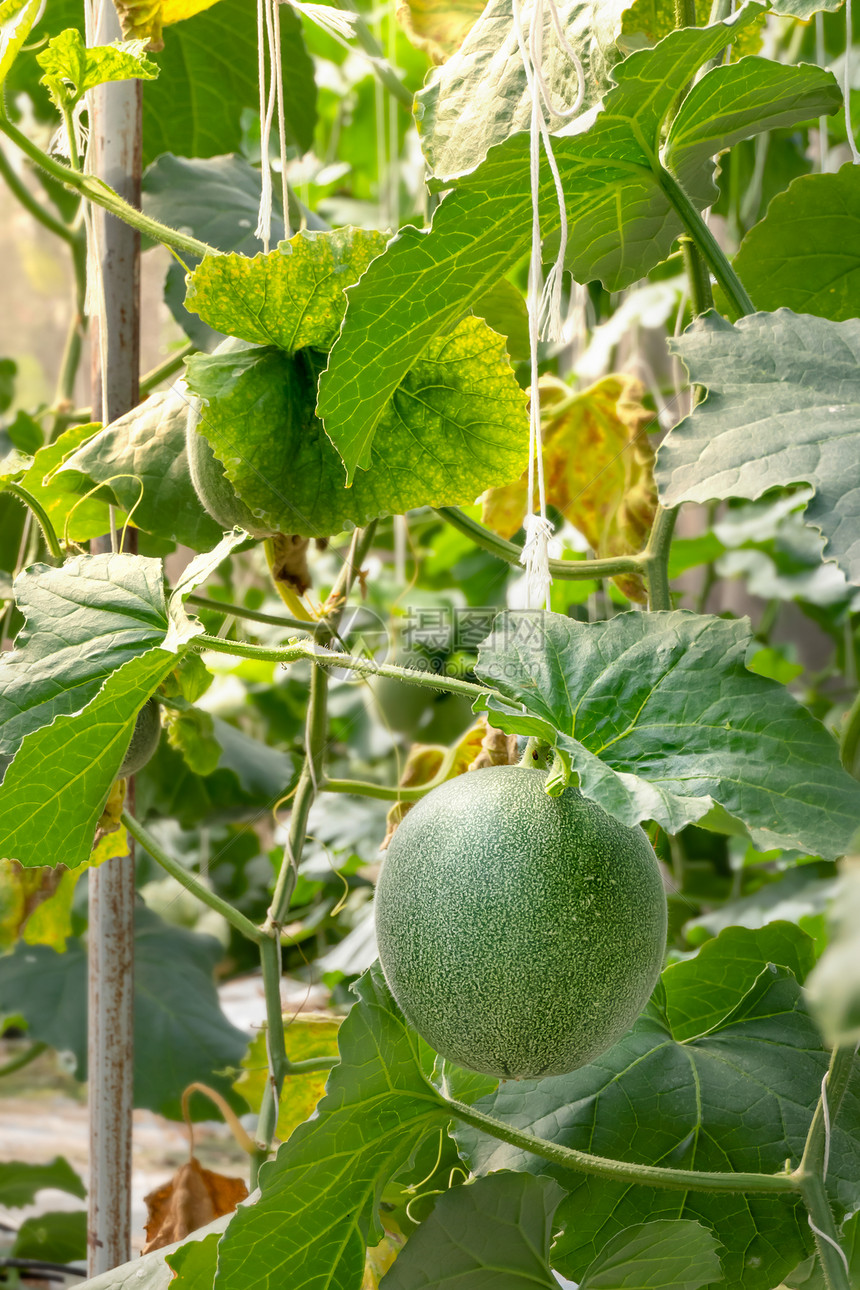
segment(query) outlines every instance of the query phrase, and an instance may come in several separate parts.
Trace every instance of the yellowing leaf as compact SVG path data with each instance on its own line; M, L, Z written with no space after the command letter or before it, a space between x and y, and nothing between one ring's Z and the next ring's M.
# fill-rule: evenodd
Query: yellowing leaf
M161 18L163 26L169 25L194 16L198 13L211 7L217 0L163 0Z
M163 48L162 27L187 19L211 7L217 0L114 0L120 20L124 39L149 39L151 50L157 51Z
M285 1017L287 1057L295 1062L314 1057L334 1057L338 1056L337 1037L340 1019L327 1014L306 1013L295 1018ZM283 1141L287 1140L295 1127L311 1115L325 1090L327 1071L287 1076L281 1098L276 1134ZM233 1084L234 1089L243 1097L253 1111L259 1111L268 1077L265 1029L261 1029L252 1041L242 1063L243 1072Z
M379 1290L380 1283L385 1274L389 1271L405 1242L402 1236L392 1233L387 1233L383 1240L376 1245L367 1249L365 1259L365 1267L361 1290Z
M575 395L563 382L549 376L541 380L543 454L547 499L582 533L598 556L629 554L641 549L650 530L658 501L653 476L654 452L645 430L654 417L642 404L644 388L634 377L612 374ZM511 537L522 524L528 509L526 474L509 486L488 490L483 497L483 522L502 536ZM630 600L645 601L644 588L640 578L628 575L615 580Z
M30 945L48 945L60 954L66 950L66 939L72 935L71 912L76 884L82 873L88 868L111 858L128 854L128 839L124 826L104 835L93 850L91 859L71 872L62 865L25 868L14 860L0 859L0 952L11 949L20 939Z
M415 744L411 747L400 780L400 787L417 787L431 783L441 772L447 762L445 781L469 770L480 756L484 747L487 734L486 721L482 718L477 724L467 730L450 750L442 746ZM388 812L386 834L379 850L386 850L398 826L415 803L411 801L396 802ZM480 761L481 766L491 763Z
M457 50L463 42L470 29L483 12L485 0L398 0L396 15L411 43L426 52L435 63L441 64Z

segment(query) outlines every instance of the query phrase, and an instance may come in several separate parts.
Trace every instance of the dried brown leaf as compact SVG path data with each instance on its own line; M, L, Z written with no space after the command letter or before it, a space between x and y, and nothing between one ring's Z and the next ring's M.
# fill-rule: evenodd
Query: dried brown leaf
M171 1180L145 1197L148 1210L148 1219L145 1227L147 1240L142 1250L144 1254L183 1239L199 1228L221 1216L231 1213L249 1193L243 1180L224 1176L204 1169L193 1156L187 1164L182 1165Z

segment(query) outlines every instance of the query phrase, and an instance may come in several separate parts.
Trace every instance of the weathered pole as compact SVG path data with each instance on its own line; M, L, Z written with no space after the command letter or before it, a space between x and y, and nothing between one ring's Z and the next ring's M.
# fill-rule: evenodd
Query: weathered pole
M88 1035L90 1158L88 1238L88 1272L93 1277L130 1259L133 1075L134 844L129 838L129 855L109 860L89 873L88 991ZM93 318L92 404L95 418L108 424L138 403L140 304L140 234L112 216L93 208L96 247L98 316ZM141 82L131 80L98 87L90 99L90 168L131 204L140 206L141 150ZM92 44L104 45L120 37L119 23L111 1L98 5ZM92 543L93 551L111 551L113 542L109 536ZM136 545L130 530L124 549L133 551Z

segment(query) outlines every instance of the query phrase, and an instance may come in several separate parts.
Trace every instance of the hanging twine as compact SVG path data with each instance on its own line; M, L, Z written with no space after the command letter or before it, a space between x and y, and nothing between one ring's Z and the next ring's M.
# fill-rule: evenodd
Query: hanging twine
M527 47L519 0L512 0L513 25L531 99L530 132L530 177L532 212L532 234L527 297L530 351L530 431L528 485L529 512L524 523L525 541L520 561L525 567L528 608L549 607L552 579L549 567L549 543L554 530L547 517L542 442L538 354L540 340L560 341L562 334L561 300L568 231L564 191L553 150L545 112L558 116L572 116L579 110L584 96L584 76L581 62L564 35L555 0L532 0ZM560 45L573 63L579 86L574 104L562 109L552 103L550 91L543 74L543 40L547 9ZM540 156L542 145L556 191L560 222L559 250L545 284L542 275L540 208Z

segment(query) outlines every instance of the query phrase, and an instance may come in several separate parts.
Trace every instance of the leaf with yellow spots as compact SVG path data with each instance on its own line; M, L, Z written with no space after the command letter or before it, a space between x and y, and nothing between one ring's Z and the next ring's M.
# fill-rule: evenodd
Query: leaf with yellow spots
M286 1050L290 1062L297 1062L316 1057L338 1057L337 1037L340 1019L327 1014L306 1013L294 1018L285 1016ZM323 1071L286 1076L281 1100L276 1132L278 1138L286 1142L295 1127L309 1118L325 1091L327 1072ZM242 1063L243 1072L232 1086L245 1099L252 1111L259 1112L264 1090L268 1082L268 1067L265 1029L261 1029L252 1041Z
M653 475L654 452L646 433L653 416L643 405L644 388L638 380L623 374L611 374L584 390L575 393L553 376L541 379L543 454L547 499L582 533L598 557L630 554L641 550L650 530L658 502ZM527 473L512 485L488 490L483 497L483 523L504 537L511 537L521 526L528 510ZM615 579L623 593L639 603L646 599L643 582L636 574Z

